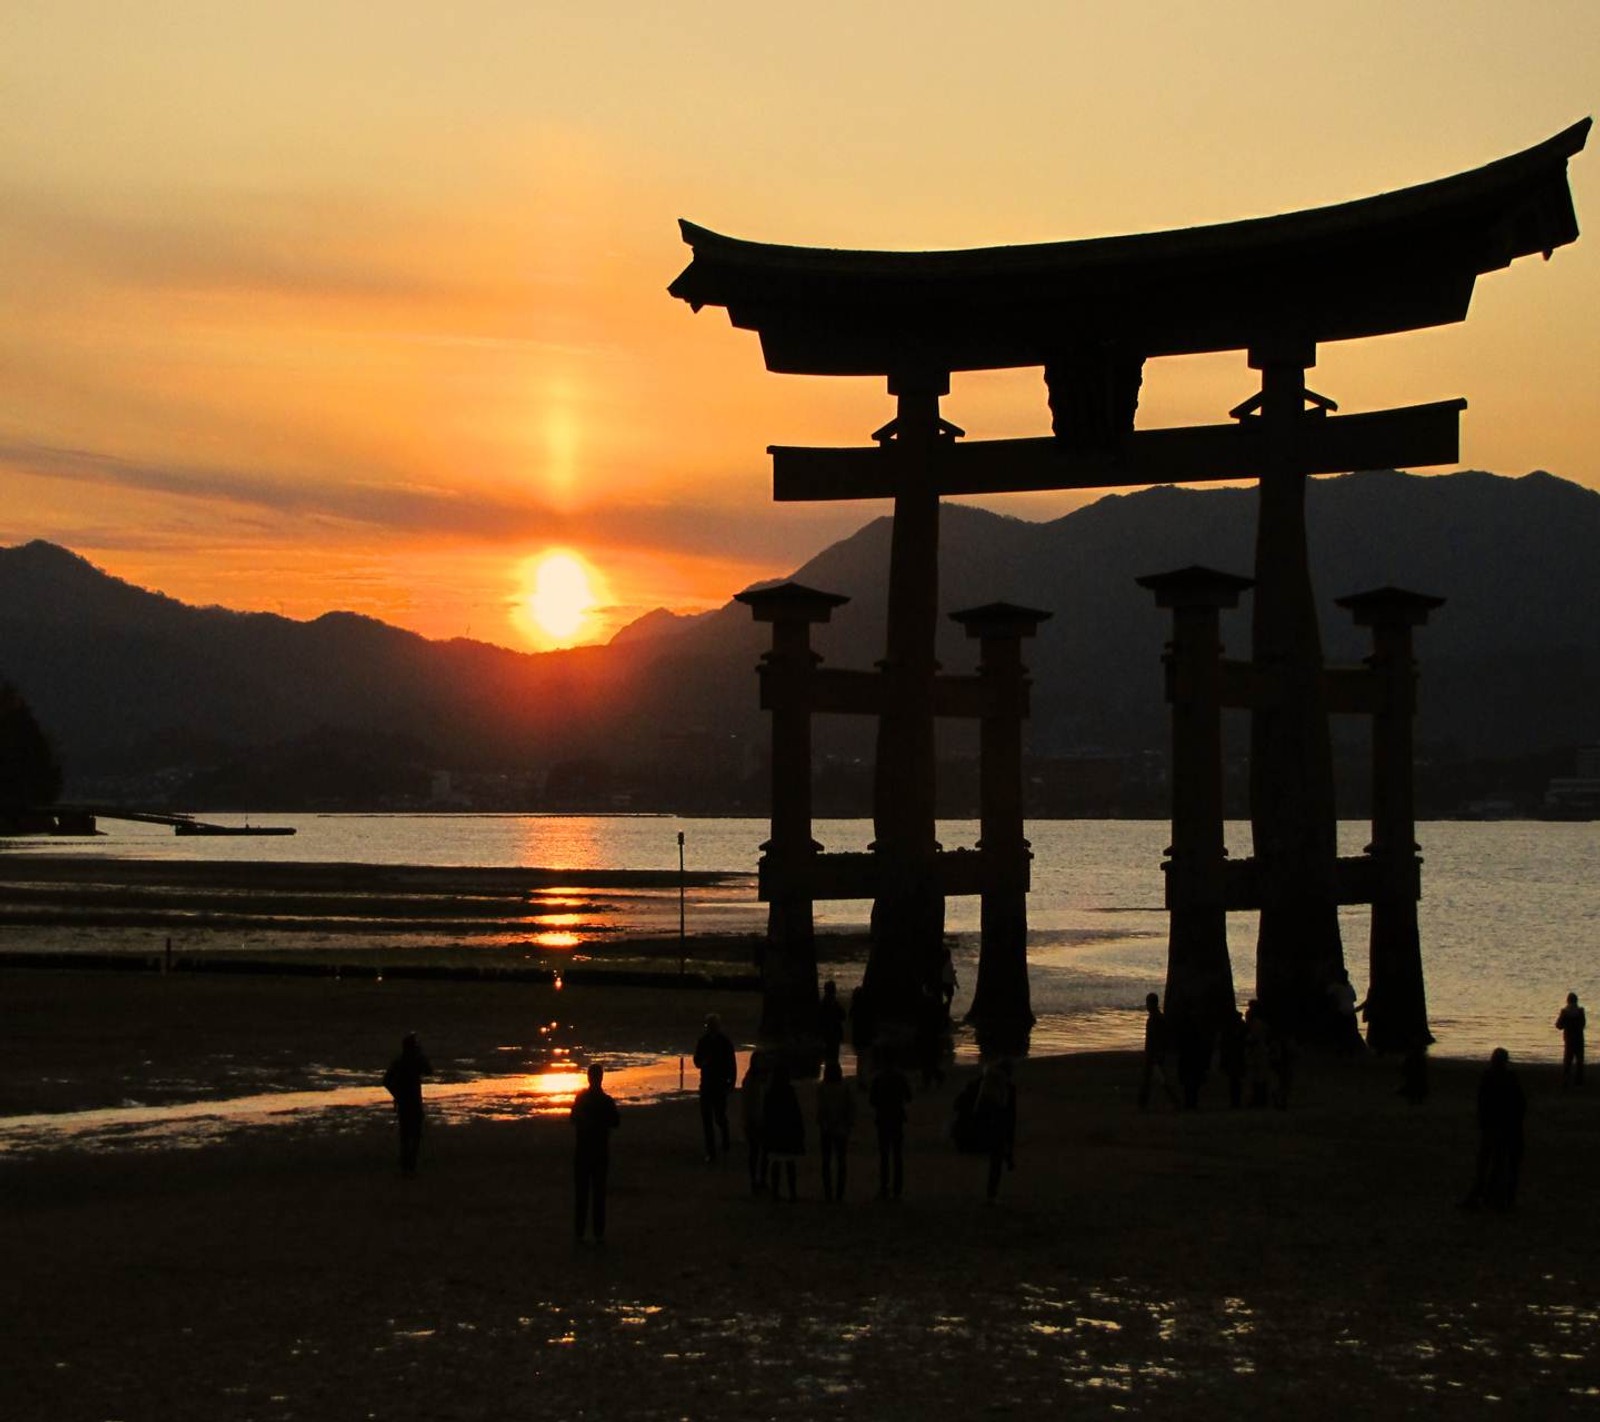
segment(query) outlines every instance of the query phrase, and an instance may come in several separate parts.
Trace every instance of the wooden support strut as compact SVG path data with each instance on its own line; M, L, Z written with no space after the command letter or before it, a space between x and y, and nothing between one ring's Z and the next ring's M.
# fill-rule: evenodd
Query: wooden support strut
M1380 1051L1416 1051L1434 1041L1428 1023L1417 914L1421 862L1416 841L1413 790L1413 746L1416 672L1412 649L1412 629L1425 625L1430 614L1443 604L1442 599L1390 587L1335 600L1373 635L1373 652L1367 663L1375 692L1372 719L1372 839L1366 852L1372 868L1367 1016L1369 1045Z
M1221 611L1235 607L1252 580L1200 567L1137 579L1173 617L1173 634L1165 657L1167 692L1172 722L1171 762L1172 832L1164 868L1169 919L1169 948L1165 998L1167 1014L1188 1029L1214 1034L1236 1010L1226 927L1230 867L1223 834L1224 783L1221 726L1223 671L1219 625Z
M771 835L763 847L763 870L772 865L779 890L765 897L769 904L767 945L760 962L763 996L761 1035L765 1039L795 1044L806 1044L815 1033L818 980L814 935L813 898L807 887L808 872L820 847L812 838L810 688L819 658L809 645L810 625L829 621L832 611L850 599L790 583L736 595L750 607L756 620L773 625L773 646L763 657L760 669L763 702L772 712L771 794Z

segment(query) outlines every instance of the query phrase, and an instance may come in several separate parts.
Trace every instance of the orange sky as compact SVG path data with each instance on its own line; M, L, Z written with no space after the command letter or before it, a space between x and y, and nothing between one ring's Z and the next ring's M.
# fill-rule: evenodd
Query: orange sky
M932 247L1060 239L1215 221L1328 203L1442 176L1529 145L1592 111L1600 86L1600 8L1592 3L1421 3L809 4L804 11L744 4L314 3L12 3L0 49L0 544L49 537L120 575L185 599L306 616L346 607L434 635L539 645L519 611L533 554L561 546L590 561L604 602L579 635L601 636L652 606L716 606L753 578L784 574L881 506L772 506L766 444L863 442L891 411L881 384L766 375L753 336L668 299L664 288L686 261L677 216L737 235L818 245ZM1599 487L1600 237L1484 278L1465 326L1322 350L1314 384L1350 411L1465 395L1464 462L1514 475L1538 467ZM1140 424L1214 421L1256 387L1241 354L1149 365ZM1038 371L957 378L945 412L975 437L1046 432L1049 420ZM1581 223L1600 184L1600 151L1571 167ZM992 501L1024 517L1056 516L1074 500L1043 496Z

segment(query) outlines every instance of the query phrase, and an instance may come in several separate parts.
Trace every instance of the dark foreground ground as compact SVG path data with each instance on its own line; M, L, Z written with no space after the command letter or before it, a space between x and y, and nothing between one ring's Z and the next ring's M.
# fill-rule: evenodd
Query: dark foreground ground
M1019 1166L992 1209L982 1203L983 1162L954 1154L943 1138L955 1079L914 1102L904 1202L877 1202L869 1129L858 1124L848 1201L822 1202L813 1144L795 1205L751 1197L739 1158L706 1168L692 1099L627 1110L615 1144L611 1233L604 1249L572 1243L569 1128L557 1118L432 1128L417 1179L397 1176L388 1114L252 1131L201 1149L0 1156L0 1413L11 1419L1018 1417L1086 1414L1179 1417L1552 1416L1600 1411L1600 1253L1594 1231L1600 1095L1561 1097L1549 1065L1522 1068L1532 1102L1522 1202L1510 1216L1456 1210L1472 1169L1474 1064L1434 1063L1432 1098L1418 1109L1397 1100L1391 1063L1304 1061L1288 1112L1229 1112L1215 1083L1201 1112L1137 1111L1133 1057L1114 1054L1022 1062ZM7 1110L95 1103L125 1060L179 1074L212 1057L270 1054L282 1040L333 1061L385 1060L397 1021L421 1027L463 1061L539 1021L572 1020L598 1045L659 1044L664 1025L692 1015L679 996L617 989L563 1002L547 989L424 984L339 998L305 984L222 984L81 974L0 974L5 1012L0 1058ZM748 997L721 1005L737 1035L754 1011Z

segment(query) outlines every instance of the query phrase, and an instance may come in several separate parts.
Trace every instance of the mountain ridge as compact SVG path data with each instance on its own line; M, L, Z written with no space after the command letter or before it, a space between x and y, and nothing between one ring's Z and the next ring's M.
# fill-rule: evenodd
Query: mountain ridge
M689 618L659 609L621 629L606 645L535 654L462 638L439 641L354 613L331 611L311 620L187 604L105 573L74 552L37 540L0 551L0 676L17 685L56 740L71 786L204 768L229 750L242 765L275 743L335 733L415 746L416 761L478 774L546 775L556 763L677 766L680 780L752 778L766 743L753 670L769 636L737 602ZM1600 494L1540 470L1514 479L1477 470L1436 477L1373 471L1310 481L1307 534L1328 659L1353 663L1367 654L1366 637L1331 603L1334 597L1392 583L1448 599L1416 641L1423 685L1418 739L1429 754L1511 757L1600 739L1600 564ZM941 662L953 672L973 665L977 650L945 614L1003 598L1054 613L1027 650L1035 685L1030 741L1036 754L1132 754L1166 745L1160 662L1169 622L1133 579L1198 562L1247 575L1253 562L1255 489L1159 487L1107 496L1057 519L1036 523L954 503L941 509ZM890 519L880 516L812 556L789 577L851 598L813 638L827 665L870 667L881 654ZM817 724L818 757L852 761L870 754L870 725L831 719ZM1223 626L1229 654L1246 655L1249 599ZM944 735L959 754L963 727Z

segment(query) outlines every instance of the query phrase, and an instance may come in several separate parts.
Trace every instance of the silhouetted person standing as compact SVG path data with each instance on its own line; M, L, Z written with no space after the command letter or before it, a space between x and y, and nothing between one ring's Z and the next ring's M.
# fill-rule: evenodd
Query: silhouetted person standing
M1270 1031L1266 1017L1257 1000L1250 999L1244 1018L1246 1033L1246 1062L1250 1087L1249 1104L1250 1108L1264 1108L1268 1105L1271 1072Z
M1477 1096L1477 1117L1479 1132L1479 1148L1473 1188L1462 1204L1469 1209L1485 1203L1492 1209L1507 1210L1515 1204L1524 1141L1523 1129L1527 1103L1520 1083L1510 1067L1509 1053L1503 1048L1496 1048L1480 1081Z
M1144 1033L1143 1064L1137 1102L1141 1110L1148 1107L1152 1085L1157 1080L1173 1105L1178 1105L1178 1097L1167 1074L1167 1061L1172 1047L1168 1022L1161 1010L1159 995L1151 991L1146 998L1146 1019Z
M706 1019L704 1032L696 1044L693 1061L699 1072L698 1098L704 1138L705 1159L709 1163L717 1159L720 1138L720 1152L725 1155L729 1148L730 1136L727 1112L727 1097L737 1084L737 1060L733 1044L721 1028L719 1016L711 1014Z
M1586 1016L1575 992L1568 992L1564 1006L1555 1021L1555 1027L1563 1033L1562 1090L1571 1087L1582 1088L1583 1081Z
M1413 1105L1420 1105L1426 1100L1428 1093L1428 1061L1426 1045L1414 1045L1404 1053L1401 1069L1401 1084L1397 1093Z
M947 1044L948 1016L936 990L925 984L919 996L913 1028L913 1045L923 1088L930 1089L942 1083L944 1075L941 1060Z
M417 1036L411 1032L403 1038L400 1054L392 1061L383 1078L383 1084L393 1099L399 1131L399 1156L401 1173L406 1176L415 1175L423 1121L422 1079L432 1074L432 1068L422 1051Z
M779 1062L773 1068L771 1081L767 1089L764 1122L764 1134L767 1157L770 1163L770 1188L774 1199L779 1198L780 1172L786 1175L790 1201L797 1199L797 1161L804 1153L804 1120L799 1101L785 1064Z
M768 1164L765 1141L765 1122L766 1094L770 1076L767 1055L757 1049L751 1053L740 1093L744 1136L746 1142L749 1177L752 1193L758 1193L765 1188Z
M1268 1058L1272 1084L1272 1104L1281 1111L1287 1109L1293 1081L1296 1059L1296 1043L1291 1034L1281 1026L1274 1024L1268 1019Z
M880 1176L879 1199L900 1199L903 1187L903 1153L908 1104L912 1098L911 1084L890 1056L881 1062L869 1089L869 1102L873 1111L879 1150Z
M847 1015L843 1004L838 997L835 982L831 979L825 982L818 1008L818 1029L824 1052L824 1061L839 1059L845 1028Z
M1017 1115L1017 1099L1010 1061L1003 1061L985 1066L974 1101L973 1114L978 1133L988 1157L986 1200L992 1204L996 1200L1003 1167L1014 1170L1014 1151Z
M825 1201L842 1201L847 1177L848 1143L855 1117L855 1087L844 1080L841 1066L836 1058L825 1063L822 1080L817 1089L816 1115Z
M1336 1024L1335 1049L1345 1052L1360 1051L1362 1045L1358 1017L1366 1003L1358 1004L1357 995L1346 968L1339 967L1327 989L1331 1020Z
M601 1088L605 1069L597 1063L588 1068L588 1087L576 1094L569 1118L575 1130L574 1179L575 1189L575 1236L582 1241L592 1206L593 1232L596 1243L603 1243L606 1225L606 1204L610 1133L621 1123L616 1101Z
M1240 1108L1243 1100L1243 1085L1248 1065L1248 1030L1244 1020L1236 1007L1225 1015L1218 1039L1218 1053L1219 1065L1228 1082L1230 1108Z
M865 987L861 986L852 991L848 1012L848 1021L851 1041L857 1055L858 1072L863 1071L863 1064L870 1061L870 1055L876 1045L877 1031L877 1012Z
M1176 1025L1177 1068L1185 1109L1198 1108L1200 1091L1209 1072L1213 1044L1211 1032L1197 1014L1189 1013L1180 1017Z

